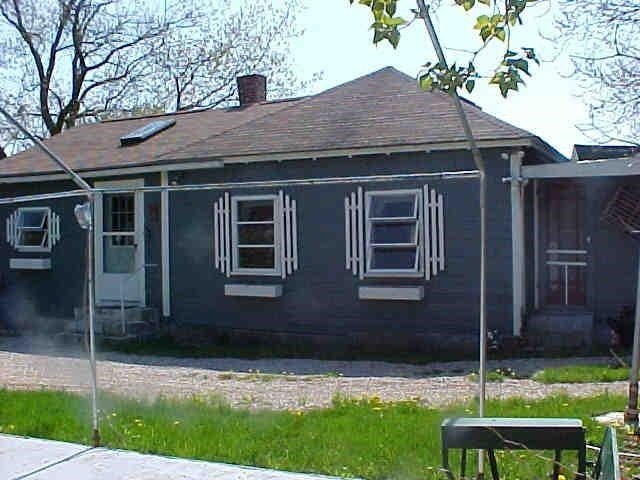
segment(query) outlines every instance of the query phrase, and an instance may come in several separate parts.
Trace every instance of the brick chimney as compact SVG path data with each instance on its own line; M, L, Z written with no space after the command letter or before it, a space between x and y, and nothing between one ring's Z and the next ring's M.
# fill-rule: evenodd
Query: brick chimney
M267 81L265 76L257 74L250 75L242 76L237 78L237 83L240 106L242 107L257 103L266 101L266 85Z

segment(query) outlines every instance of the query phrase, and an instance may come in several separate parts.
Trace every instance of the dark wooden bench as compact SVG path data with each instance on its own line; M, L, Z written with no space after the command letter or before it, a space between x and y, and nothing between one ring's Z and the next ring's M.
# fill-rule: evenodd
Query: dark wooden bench
M442 446L442 464L450 480L454 478L450 467L449 456L449 449L461 449L461 477L465 477L467 449L479 449L487 451L493 480L500 480L494 450L553 450L555 454L553 470L553 478L558 479L562 450L575 450L578 454L578 471L576 478L586 478L586 451L585 432L581 420L571 419L524 418L447 418L441 423Z

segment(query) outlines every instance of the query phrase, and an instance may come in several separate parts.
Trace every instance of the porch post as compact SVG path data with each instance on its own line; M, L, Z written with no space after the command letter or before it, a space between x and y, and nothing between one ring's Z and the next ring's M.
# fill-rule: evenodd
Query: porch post
M513 324L513 335L518 337L521 333L523 309L524 305L525 288L524 235L524 213L522 179L522 161L524 154L523 150L514 151L509 155L511 180L512 244L512 278L513 300L512 320Z
M162 311L163 317L170 317L170 266L169 223L169 193L167 189L161 191L161 255L162 285ZM161 186L168 186L168 171L161 171Z

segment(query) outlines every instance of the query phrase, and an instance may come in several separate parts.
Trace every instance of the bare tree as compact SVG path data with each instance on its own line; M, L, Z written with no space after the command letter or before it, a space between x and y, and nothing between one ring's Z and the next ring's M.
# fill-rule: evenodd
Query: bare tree
M43 137L56 134L79 123L94 121L104 116L124 115L147 110L182 110L196 108L209 108L230 100L235 94L235 78L237 74L258 72L270 75L273 86L290 91L302 86L295 78L287 52L291 38L299 34L295 27L295 14L299 8L299 0L290 0L280 9L267 1L242 3L239 8L221 0L166 0L162 8L152 1L132 2L125 0L0 0L0 101L33 130ZM14 130L0 121L0 137L8 141L10 151L24 146L24 139Z
M591 0L579 2L572 0L561 0L559 4L559 14L556 21L560 28L559 43L564 51L568 51L574 66L574 75L586 92L584 99L590 107L590 124L580 127L589 135L598 141L620 140L638 144L640 140L640 5L637 0Z

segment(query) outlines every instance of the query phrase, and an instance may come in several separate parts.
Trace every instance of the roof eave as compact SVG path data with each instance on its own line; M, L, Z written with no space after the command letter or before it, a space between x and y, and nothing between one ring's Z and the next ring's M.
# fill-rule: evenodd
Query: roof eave
M342 157L349 157L380 154L389 155L396 153L417 152L427 152L453 150L466 150L471 149L466 141L392 145L346 149L332 149L262 154L215 156L204 155L189 159L173 158L166 158L142 164L86 170L77 170L81 175L89 178L113 176L135 175L165 171L173 171L215 168L220 168L227 164L247 163ZM536 136L524 136L515 138L479 140L477 143L480 148L532 148L541 153L550 160L557 162L567 160L560 154ZM42 181L64 180L69 178L66 174L58 172L44 172L40 174L0 176L0 183L22 183Z

